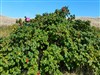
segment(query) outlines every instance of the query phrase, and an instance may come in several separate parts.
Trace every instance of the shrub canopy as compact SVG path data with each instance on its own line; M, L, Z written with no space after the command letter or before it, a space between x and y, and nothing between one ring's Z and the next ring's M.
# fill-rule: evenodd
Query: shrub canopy
M90 26L90 22L88 21L75 20L75 15L71 15L69 11L68 7L64 7L58 10L57 8L54 13L44 13L41 15L36 15L36 17L34 19L30 19L30 21L22 21L20 18L20 21L17 20L17 24L18 22L20 26L14 31L11 34L9 38L1 39L0 40L0 74L3 75L10 75L8 74L15 75L39 75L37 74L46 75L62 75L65 71L72 72L76 72L79 67L80 70L84 70L86 69L92 73L90 74L100 74L100 30L94 27L92 27Z

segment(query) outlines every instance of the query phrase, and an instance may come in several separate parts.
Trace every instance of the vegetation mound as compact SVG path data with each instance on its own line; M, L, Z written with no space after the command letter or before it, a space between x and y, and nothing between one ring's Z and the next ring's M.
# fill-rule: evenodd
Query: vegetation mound
M72 73L70 72L75 72L79 74L83 73L85 75L99 75L100 73L100 30L96 28L90 26L90 22L88 21L75 20L75 15L71 15L69 11L68 7L64 7L59 10L58 9L53 13L45 13L41 15L35 15L37 16L33 19L30 19L26 17L25 16L25 21L23 21L20 19L16 21L19 25L19 27L17 27L17 29L12 32L9 38L0 39L0 74L3 75L48 75L63 75L63 73L67 71L67 72ZM67 20L66 18L67 16Z

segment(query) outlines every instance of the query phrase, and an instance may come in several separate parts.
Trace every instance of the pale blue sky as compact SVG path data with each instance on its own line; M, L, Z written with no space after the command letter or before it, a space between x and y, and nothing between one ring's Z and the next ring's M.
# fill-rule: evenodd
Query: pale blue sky
M18 17L22 17L27 16L33 18L31 17L35 17L36 14L41 14L47 12L54 12L55 9L59 9L64 6L68 6L70 10L71 13L76 15L77 16L96 17L100 17L100 0L1 0L0 3L0 14L6 16L18 18Z

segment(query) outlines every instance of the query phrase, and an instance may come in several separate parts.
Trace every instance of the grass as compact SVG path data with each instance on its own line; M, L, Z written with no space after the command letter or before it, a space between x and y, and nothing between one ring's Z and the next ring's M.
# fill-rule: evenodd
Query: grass
M15 25L12 25L10 26L1 26L0 29L0 38L7 37L8 37L13 30L19 26Z

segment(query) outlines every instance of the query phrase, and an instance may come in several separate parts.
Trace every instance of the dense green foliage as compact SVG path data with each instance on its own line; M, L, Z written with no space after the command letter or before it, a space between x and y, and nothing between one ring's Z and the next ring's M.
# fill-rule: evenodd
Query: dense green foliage
M55 10L55 12L53 13L45 13L42 15L36 15L36 17L35 18L30 20L30 22L21 21L21 25L14 31L11 34L9 38L0 39L0 75L45 75L62 75L65 71L72 72L76 72L78 73L82 71L84 75L89 75L88 73L89 71L90 75L99 75L100 73L100 30L94 27L91 27L89 21L74 20L75 18L75 16L74 15L70 15L69 9L67 7L63 7L63 8L59 10ZM67 16L67 20L66 18Z

